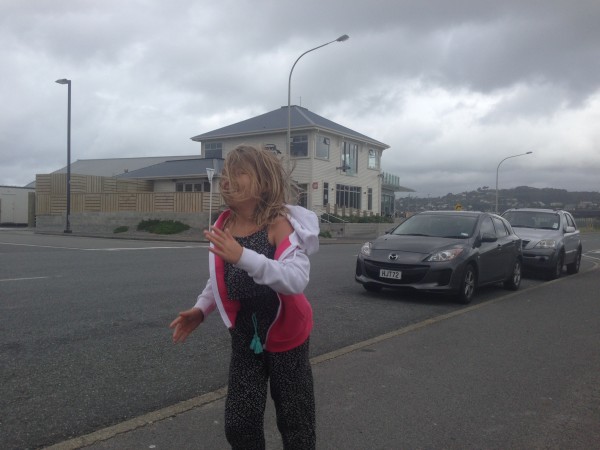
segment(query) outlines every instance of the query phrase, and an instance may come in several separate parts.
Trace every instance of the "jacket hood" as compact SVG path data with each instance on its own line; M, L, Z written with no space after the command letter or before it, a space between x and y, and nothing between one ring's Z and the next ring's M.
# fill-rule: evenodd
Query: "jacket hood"
M288 212L288 219L294 229L299 245L303 247L308 255L310 255L318 251L319 245L319 241L318 237L320 230L318 218L315 213L300 206L294 205L286 205Z

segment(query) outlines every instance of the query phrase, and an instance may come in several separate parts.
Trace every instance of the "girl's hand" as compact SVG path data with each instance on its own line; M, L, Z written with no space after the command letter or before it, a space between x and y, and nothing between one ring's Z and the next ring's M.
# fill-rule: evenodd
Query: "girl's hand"
M204 234L207 240L215 246L208 249L210 251L220 257L225 261L232 264L236 264L239 260L243 252L243 247L237 242L228 229L224 231L216 227L212 227L211 230L205 230Z
M175 343L184 342L189 334L199 326L204 321L204 313L198 308L192 308L190 309L179 313L178 317L169 325L169 328L174 329L173 334L173 342Z

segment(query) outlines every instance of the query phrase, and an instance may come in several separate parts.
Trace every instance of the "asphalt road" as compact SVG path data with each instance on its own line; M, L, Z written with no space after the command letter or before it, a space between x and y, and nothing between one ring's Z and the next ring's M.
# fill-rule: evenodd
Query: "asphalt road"
M1 230L0 236L0 442L5 449L37 448L90 432L217 389L225 385L229 352L229 336L216 313L183 345L176 346L171 343L168 325L178 311L193 304L208 275L206 247L199 243L175 243L84 238L73 236L45 236L23 231ZM315 329L311 339L312 357L430 318L463 308L445 298L428 295L404 294L388 291L376 295L365 292L353 279L356 244L324 245L312 259L311 282L306 292L315 310ZM584 235L584 248L587 254L582 267L600 258L600 234ZM475 303L488 301L507 293L500 286L480 290ZM524 278L522 288L544 283L541 278Z

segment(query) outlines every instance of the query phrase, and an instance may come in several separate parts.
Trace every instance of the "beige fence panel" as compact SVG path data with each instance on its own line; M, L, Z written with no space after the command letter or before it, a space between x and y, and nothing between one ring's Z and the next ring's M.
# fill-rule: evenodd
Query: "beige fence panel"
M36 193L43 194L50 194L51 186L51 179L50 175L36 175Z
M208 211L211 193L195 192L153 192L153 182L145 180L122 180L112 177L90 176L71 174L71 213L96 212L105 213L122 211L133 212L174 212L183 213ZM35 214L40 215L60 215L66 212L66 174L62 173L36 175L36 207ZM214 212L223 204L222 197L218 194L213 193L212 204Z
M119 201L118 203L119 195L115 193L113 194L101 194L101 212L115 212L119 211Z
M43 215L50 214L51 207L50 198L50 194L36 194L36 206L35 215ZM36 187L37 185L37 177L36 179Z
M50 215L59 215L66 211L66 196L60 196L50 195Z
M137 212L154 212L154 193L137 193L136 196Z
M86 210L85 208L86 194L72 194L71 197L71 211L72 213L81 212L85 212Z
M59 194L66 195L66 174L51 174L50 187L50 194L54 195Z
M154 211L159 212L174 212L174 193L154 193Z
M153 187L153 183L151 181L143 180L126 180L116 179L116 188L117 192L152 192Z
M136 202L137 196L136 194L128 194L118 193L118 211L136 211L137 201Z
M87 192L96 192L98 191L88 190L88 179L93 178L89 176L77 175L73 175L72 173L71 178L71 193L74 194L80 194L78 193L84 194Z
M84 212L102 212L102 203L101 198L103 194L88 194L84 196Z
M116 178L114 178L102 177L102 181L101 192L104 193L116 193L117 191L117 182Z
M204 194L201 192L193 192L189 193L174 193L174 212L198 212L203 211L204 198Z

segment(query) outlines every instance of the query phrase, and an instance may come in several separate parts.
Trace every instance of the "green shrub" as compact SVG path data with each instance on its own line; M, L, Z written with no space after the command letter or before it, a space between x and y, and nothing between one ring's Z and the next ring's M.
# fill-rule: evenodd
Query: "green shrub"
M331 238L332 236L330 231L319 232L319 237L327 238Z
M137 226L137 231L146 231L150 233L167 235L170 234L176 234L188 230L190 226L179 221L167 220L160 220L152 219L150 220L145 220L140 222Z
M126 232L130 229L129 228L128 226L119 226L113 230L113 233L121 233Z

